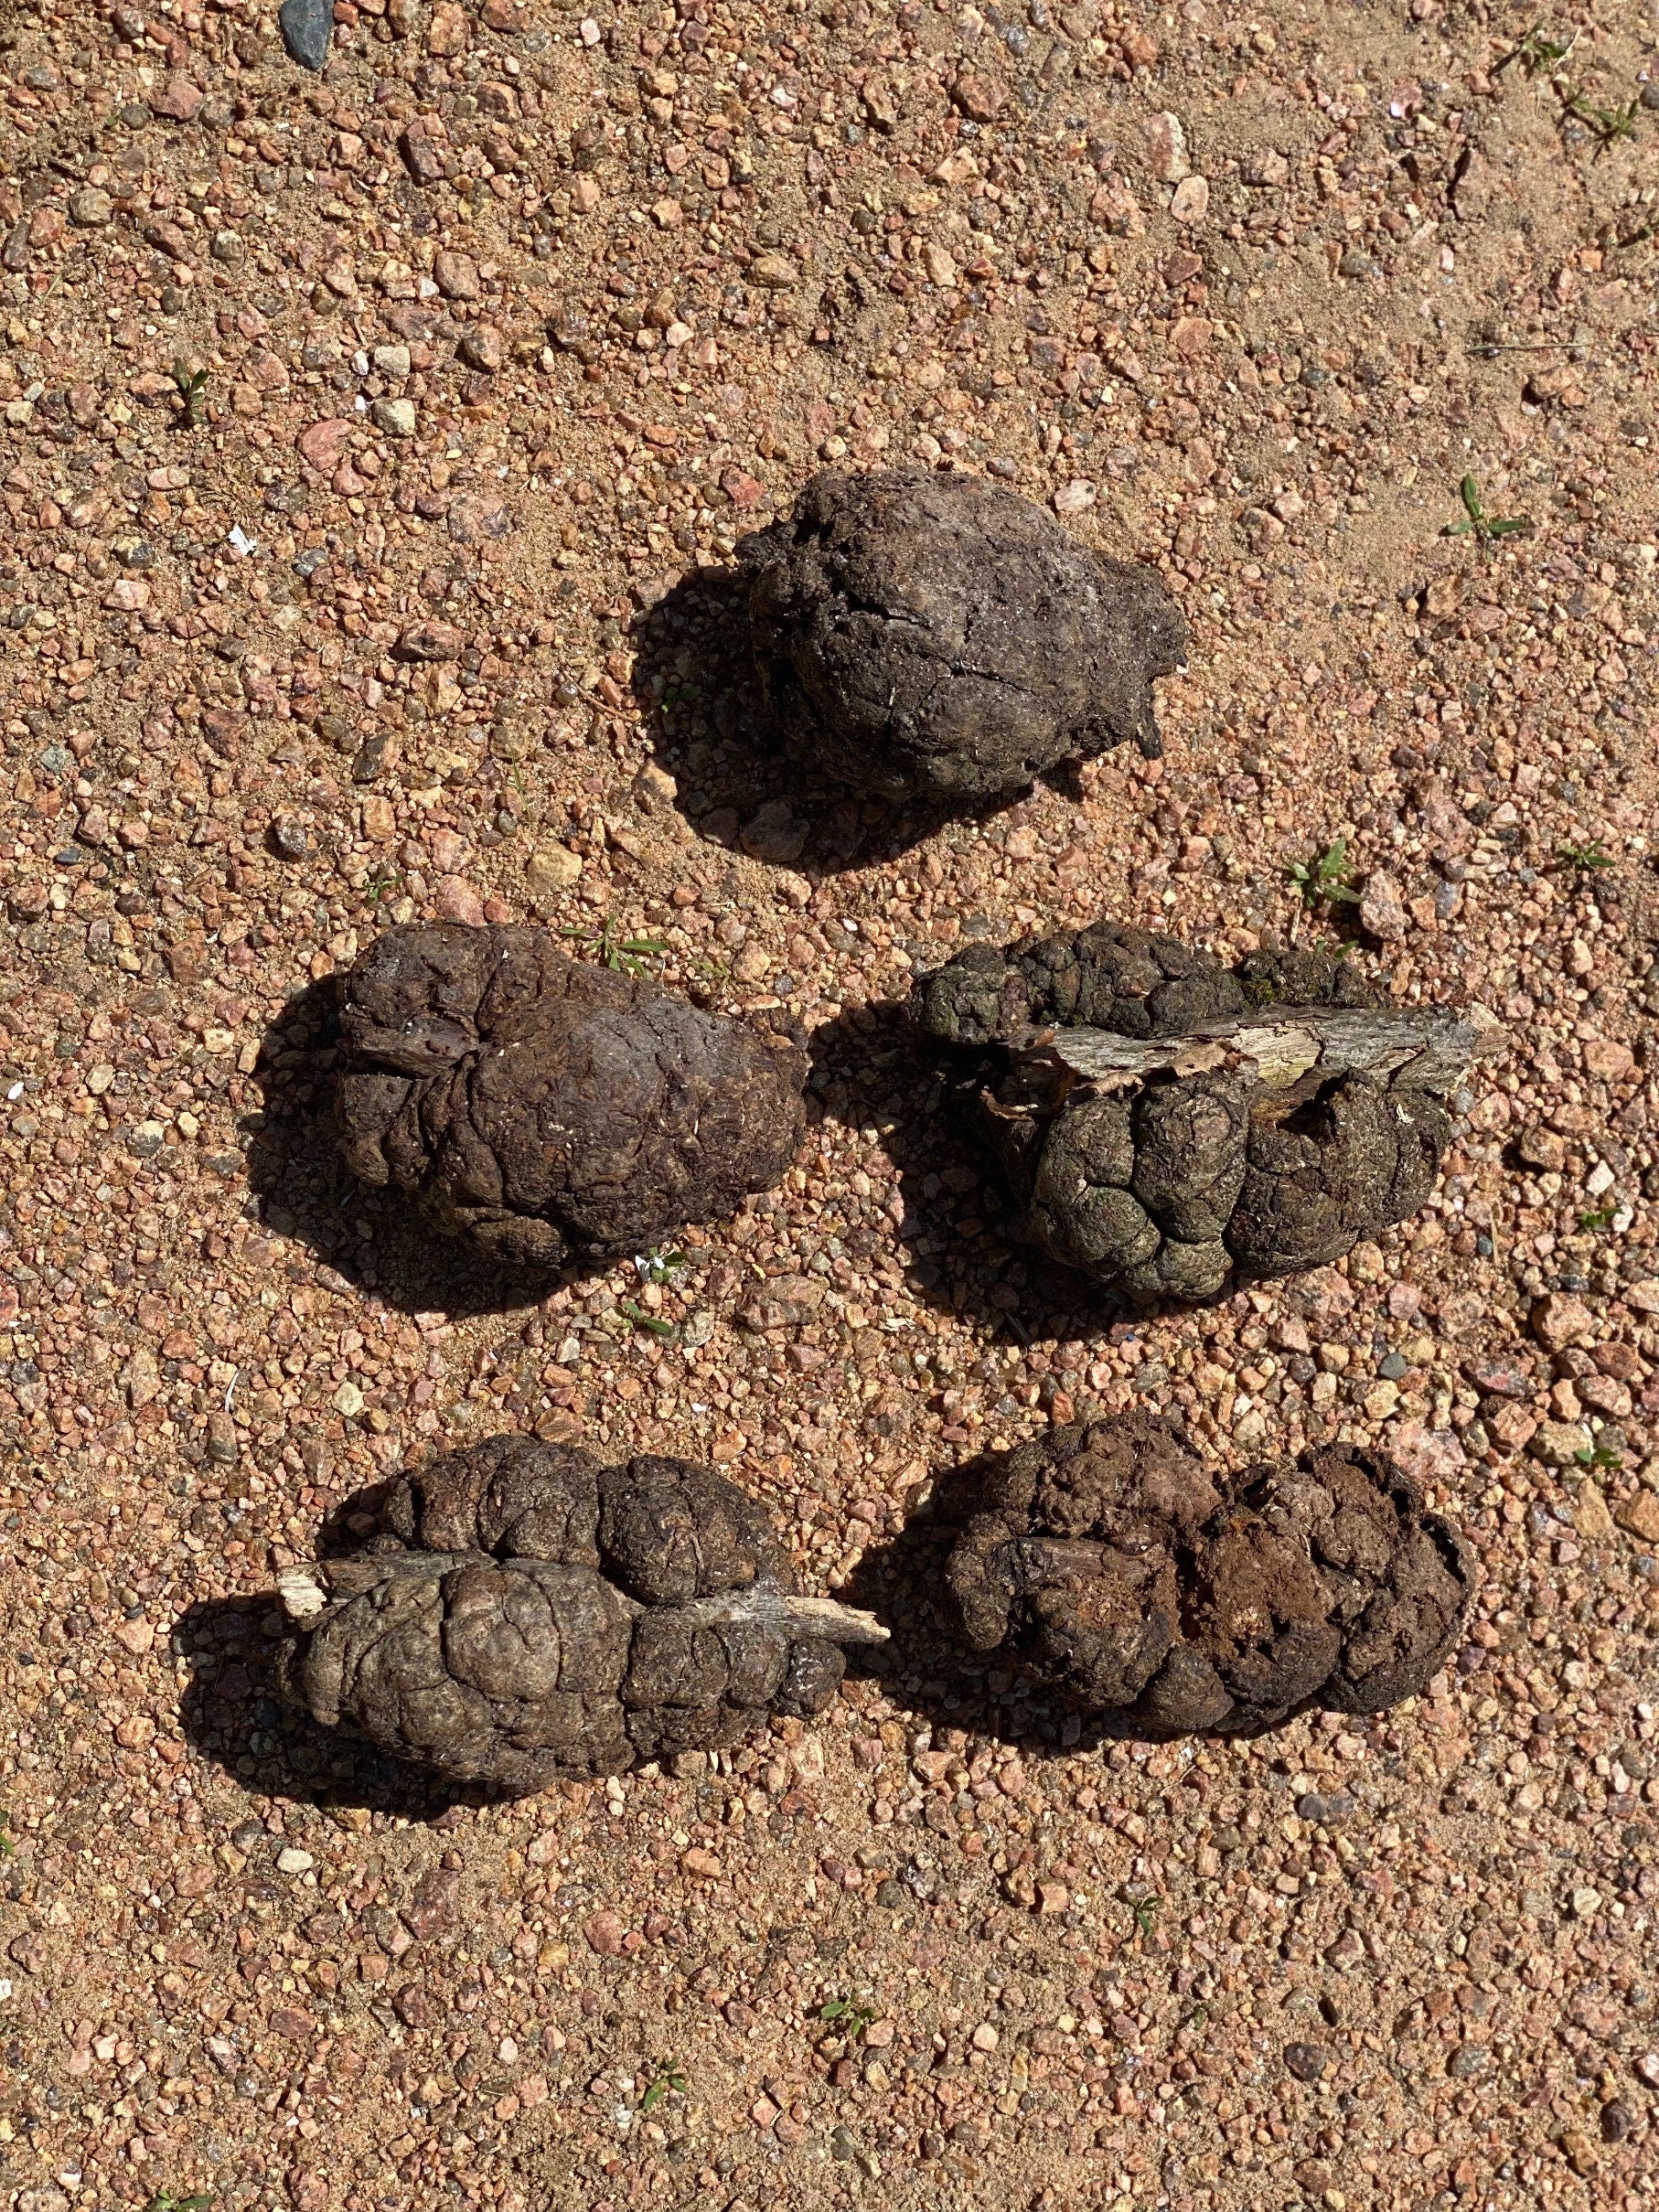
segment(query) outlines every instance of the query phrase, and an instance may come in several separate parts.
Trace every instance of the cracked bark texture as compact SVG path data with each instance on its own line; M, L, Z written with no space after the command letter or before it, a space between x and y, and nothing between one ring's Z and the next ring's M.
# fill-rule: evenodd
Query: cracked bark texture
M915 986L912 1018L926 1036L982 1059L957 1092L977 1134L995 1156L1033 1240L1053 1256L1136 1302L1211 1298L1234 1278L1264 1278L1323 1264L1418 1210L1429 1193L1451 1127L1443 1104L1483 1040L1446 1010L1401 1010L1376 1004L1350 964L1300 952L1258 952L1233 967L1166 936L1108 923L1001 948L975 944Z
M607 1468L579 1448L506 1435L430 1462L401 1479L383 1510L381 1533L359 1555L288 1571L278 1585L294 1629L278 1662L283 1693L323 1726L342 1727L445 1778L523 1794L563 1777L615 1772L682 1751L727 1746L773 1715L813 1715L828 1705L844 1672L839 1642L883 1640L871 1617L830 1601L799 1597L774 1531L755 1501L708 1468L647 1456Z
M775 1187L792 1156L801 1119L806 1058L796 1045L689 1005L648 980L568 958L541 929L434 924L391 929L360 956L343 978L341 1031L348 1064L337 1089L336 1125L345 1163L367 1183L411 1191L434 1226L510 1265L554 1268L574 1256L594 1258L645 1251L685 1224L731 1215L748 1193Z
M1186 625L1152 568L1107 560L1073 539L1049 513L986 480L964 474L901 470L855 476L824 471L805 486L791 517L741 541L738 557L752 573L751 614L755 657L772 711L786 732L840 779L874 795L963 800L1018 791L1060 763L1087 760L1130 740L1151 757L1161 752L1151 681L1184 665Z
M979 1651L1002 1653L1100 1718L1158 1734L1262 1731L1308 1705L1357 1715L1377 1712L1421 1691L1455 1643L1474 1587L1471 1557L1461 1538L1385 1456L1344 1446L1309 1449L1299 1460L1256 1464L1227 1476L1203 1463L1175 1421L1135 1412L1115 1420L1055 1429L980 1466L971 1510L949 1555L946 1577L963 1638Z

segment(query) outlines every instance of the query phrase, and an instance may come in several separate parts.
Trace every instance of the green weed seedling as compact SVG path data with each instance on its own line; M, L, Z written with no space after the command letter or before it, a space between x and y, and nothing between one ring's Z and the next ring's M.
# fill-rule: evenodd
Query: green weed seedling
M182 360L175 360L172 374L182 412L182 428L194 429L201 425L209 371L204 368L191 371Z
M1338 838L1310 863L1290 862L1287 873L1304 901L1311 904L1322 901L1358 903L1362 895L1354 884L1352 869L1347 858L1345 839Z
M673 1338L676 1333L675 1324L647 1312L633 1300L622 1299L618 1301L618 1309L637 1329L665 1340Z
M1566 112L1585 125L1596 141L1599 151L1605 152L1621 141L1634 141L1639 105L1634 99L1617 108L1597 106L1581 94L1575 93L1566 103Z
M16 1856L16 1846L6 1832L9 1816L4 1810L0 1810L0 1859L9 1859Z
M668 1286L688 1265L685 1253L676 1247L655 1247L639 1257L635 1264L644 1280L658 1286Z
M687 2078L681 2068L673 2060L663 2060L658 2067L641 2099L639 2110L644 2113L649 2113L672 2092L682 2096L687 2093Z
M1569 57L1578 37L1577 33L1565 44L1545 36L1540 18L1495 66L1493 75L1500 75L1514 63L1519 62L1529 81L1540 75L1553 79L1562 63Z
M838 1998L826 2003L820 2009L819 2019L831 2026L849 2043L855 2042L877 2017L874 2011L863 2004L851 1998Z
M214 2202L215 2193L210 2191L192 2193L183 2198L176 2197L169 2190L164 2189L157 2192L148 2207L148 2212L205 2212Z
M1584 1213L1579 1215L1579 1226L1582 1233L1596 1233L1611 1228L1617 1218L1617 1208L1609 1207Z
M661 957L669 949L665 943L641 935L624 937L616 935L613 924L607 922L600 932L594 934L569 927L562 933L568 936L584 938L586 945L607 967L637 977L646 975L648 959Z
M1465 514L1461 521L1446 526L1441 535L1451 537L1472 534L1483 550L1504 538L1530 534L1535 525L1526 517L1493 518L1486 515L1476 478L1472 475L1462 477L1459 489Z
M605 944L605 957L607 966L638 977L646 974L648 961L666 955L668 947L663 942L645 936L633 936L617 942Z
M1591 1449L1579 1451L1575 1456L1578 1462L1589 1469L1616 1469L1622 1465L1622 1454L1611 1447L1599 1445Z
M1583 842L1568 842L1557 847L1557 857L1564 869L1575 873L1588 874L1611 868L1614 864L1613 857L1607 853L1602 839L1598 839Z
M396 892L401 880L397 872L389 867L382 866L377 868L365 882L363 893L366 903L374 908Z

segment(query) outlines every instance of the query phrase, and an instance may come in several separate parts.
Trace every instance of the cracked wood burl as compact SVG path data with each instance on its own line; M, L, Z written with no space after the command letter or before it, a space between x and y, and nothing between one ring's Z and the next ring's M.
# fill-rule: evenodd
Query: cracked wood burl
M729 1217L747 1194L775 1187L792 1156L801 1123L806 1060L798 1046L737 1021L700 1010L647 979L568 958L545 930L427 923L390 930L362 954L343 978L340 1028L348 1063L337 1091L336 1124L346 1165L366 1183L410 1191L434 1227L509 1264L537 1267L642 1252L687 1224Z
M833 775L872 795L958 801L1018 792L1042 774L1133 741L1150 757L1161 753L1152 681L1183 665L1187 627L1153 568L1108 560L1071 537L1047 511L972 474L908 469L854 476L824 471L806 485L790 517L741 541L738 556L751 574L750 609L755 655L770 706L783 730Z
M283 1693L320 1724L361 1735L388 1753L450 1779L524 1794L564 1777L613 1773L683 1751L728 1746L772 1715L814 1715L829 1704L844 1672L840 1643L883 1641L887 1633L868 1613L799 1593L763 1509L716 1472L679 1459L643 1456L610 1468L574 1448L506 1435L427 1463L401 1479L383 1512L383 1531L359 1554L286 1570L278 1589L293 1630L278 1665Z

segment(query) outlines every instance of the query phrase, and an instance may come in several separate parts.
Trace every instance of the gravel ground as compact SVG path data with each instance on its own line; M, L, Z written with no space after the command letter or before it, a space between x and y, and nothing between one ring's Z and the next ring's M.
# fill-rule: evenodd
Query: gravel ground
M1655 91L1636 5L1528 5L972 8L696 0L615 10L354 0L320 77L287 60L261 0L87 9L8 0L0 133L0 621L6 637L0 1256L1 1528L0 2198L19 2207L499 2206L1294 2207L1654 2206L1659 2059L1652 1923L1659 1894L1659 1398L1653 718ZM929 1107L934 1074L895 1016L911 973L960 945L1110 913L1224 951L1342 930L1400 1003L1478 999L1513 1041L1472 1073L1439 1193L1419 1220L1333 1267L1201 1310L1125 1320L1002 1234L1001 1200ZM449 1801L277 1712L265 1683L273 1577L412 1453L514 1426L713 1459L777 1512L808 1581L889 1607L901 1633L825 1717L718 1757L507 1806ZM1203 1450L1230 1463L1337 1437L1389 1448L1470 1535L1484 1579L1465 1644L1426 1697L1365 1726L1313 1715L1255 1743L1087 1743L1074 1715L952 1656L933 1622L935 1476L1049 1422L1140 1402L1185 1411ZM385 921L539 918L712 1004L812 1032L814 1121L781 1191L648 1263L522 1293L466 1267L330 1169L316 1139L331 976ZM992 473L1114 556L1156 561L1192 625L1190 672L1160 686L1165 760L1109 759L979 818L885 815L773 750L732 628L734 538L787 506L814 465L909 459ZM1287 873L1340 840L1363 902L1300 903ZM1462 480L1533 535L1448 538Z

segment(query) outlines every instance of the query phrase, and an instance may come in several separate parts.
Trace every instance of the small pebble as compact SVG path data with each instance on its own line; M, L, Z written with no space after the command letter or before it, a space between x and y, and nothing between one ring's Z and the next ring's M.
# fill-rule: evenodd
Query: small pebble
M311 70L321 71L327 60L335 20L335 0L284 0L277 14L284 42L291 58Z

